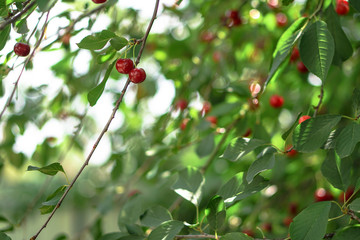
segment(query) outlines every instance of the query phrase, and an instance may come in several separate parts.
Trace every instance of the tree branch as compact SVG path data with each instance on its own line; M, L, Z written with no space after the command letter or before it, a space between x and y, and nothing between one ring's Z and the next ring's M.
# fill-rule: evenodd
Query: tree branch
M20 11L16 14L10 18L6 20L0 24L0 31L4 29L7 25L11 24L17 20L30 9L36 4L36 1L34 0L28 4Z
M46 28L48 23L48 19L50 11L51 10L49 10L46 16L45 22L43 26L41 34L33 50L30 55L26 60L24 64L17 80L14 84L13 90L12 91L3 109L0 114L0 120L8 107L9 107L13 98L17 88L21 77L24 70L30 60L31 59L32 59L43 38L45 34ZM29 3L28 7L30 5Z
M57 210L61 205L68 193L75 183L85 168L88 164L91 158L102 138L107 131L112 121L115 117L115 115L125 94L130 83L129 77L123 88L119 97L107 122L94 144L92 149L88 155L84 163L76 175L73 180L64 193L47 219L43 225L39 230L34 236L29 239L34 240L38 237L41 232L47 225L54 215ZM150 32L152 26L155 19L156 18L160 0L156 0L156 2L153 15L143 39L142 45L136 60L137 65L140 61L143 50L145 48L146 40Z
M360 218L353 212L355 211L350 210L346 213L352 217L350 218L360 223Z

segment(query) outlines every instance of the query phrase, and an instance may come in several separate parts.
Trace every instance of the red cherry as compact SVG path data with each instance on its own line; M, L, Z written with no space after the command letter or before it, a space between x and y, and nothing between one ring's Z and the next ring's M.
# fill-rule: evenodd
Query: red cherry
M288 217L290 216L287 217L283 219L283 224L287 227L289 227L292 221L293 221L292 217Z
M292 148L292 146L288 146L286 149L286 152L287 150L286 154L288 157L292 157L296 156L298 152L294 149L292 149L290 148ZM289 150L290 149L292 150L289 151Z
M205 31L207 32L203 32L200 37L201 41L204 42L209 43L213 41L216 37L212 32L211 32Z
M242 19L239 17L235 18L233 18L231 19L229 27L236 26L238 26L242 24Z
M211 107L212 107L210 102L205 101L203 104L203 106L201 110L201 115L206 115L209 111L210 113Z
M283 27L287 25L287 16L283 13L277 13L276 16L276 22L278 27Z
M118 59L116 63L116 68L119 73L125 74L129 74L131 70L135 69L134 68L134 64L132 60L130 59Z
M265 223L262 225L262 229L267 232L272 232L272 224L270 223Z
M338 15L347 15L349 11L349 4L348 2L343 0L338 0L340 1L337 1L336 7L336 11Z
M299 119L299 124L300 124L305 121L311 118L309 115L303 115L305 116L301 116Z
M30 52L30 46L28 44L22 43L19 42L14 45L14 51L16 55L21 56L27 56Z
M346 190L345 195L345 201L347 201L353 194L355 189L353 188L355 187L350 187ZM339 196L339 201L343 203L344 201L344 192L342 192Z
M176 109L180 109L182 111L186 109L188 105L188 102L184 99L179 99L176 103Z
M216 63L220 62L222 58L222 53L219 51L215 51L212 56L213 61Z
M185 119L184 118L180 124L180 128L181 130L185 130L188 123L190 119L186 118Z
M290 58L290 62L295 62L298 58L299 60L300 55L299 51L297 47L294 47L291 54Z
M282 96L276 95L272 95L269 101L271 106L274 108L278 108L282 107L283 103L284 105L284 100Z
M243 233L249 236L250 237L254 237L255 235L255 233L250 229L246 229L242 230L242 232Z
M304 63L300 61L299 63L298 61L297 67L298 71L302 73L307 73L308 71L307 67L303 64Z
M327 192L324 188L320 188L316 190L314 194L314 198L316 202L323 201L329 201L334 199L332 194L329 192Z
M226 15L228 18L232 18L232 19L240 17L239 16L239 12L236 10L231 10L227 11Z
M288 210L291 215L294 216L298 213L298 204L294 202L290 203Z
M270 7L268 8L275 9L279 7L279 1L277 0L268 0L267 3L267 5Z
M251 135L252 131L250 128L248 129L247 130L243 135L243 137L249 137Z
M210 116L206 117L206 120L211 123L211 124L216 125L218 120L217 121L217 117L213 116Z
M145 69L139 68L135 68L131 70L129 74L129 78L131 82L135 83L135 84L143 82L146 78L146 74L144 70Z
M100 4L105 2L108 0L91 0L96 4Z

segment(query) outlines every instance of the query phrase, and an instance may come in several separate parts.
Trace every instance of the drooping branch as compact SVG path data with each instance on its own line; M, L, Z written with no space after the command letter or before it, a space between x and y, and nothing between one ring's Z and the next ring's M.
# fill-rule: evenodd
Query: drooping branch
M14 23L16 21L24 14L36 4L36 0L33 0L33 1L27 4L21 11L17 12L17 13L0 24L0 31L4 29L4 28L10 24Z
M88 165L91 158L102 138L107 131L112 121L115 117L115 115L121 103L130 83L130 79L128 79L124 86L112 112L107 122L98 137L94 144L92 149L88 155L84 163L60 199L51 213L48 218L38 231L30 240L34 240L38 237L41 232L47 225L54 215L58 208L59 208L69 192L87 165ZM135 62L137 64L140 62L141 56L146 43L147 36L148 36L152 27L153 23L156 18L158 10L160 0L156 0L153 15L151 19L145 34L143 38L142 44L138 55Z
M45 23L44 24L42 29L41 34L33 49L31 53L27 58L24 64L17 80L14 84L13 90L12 91L9 97L0 114L0 121L6 110L10 105L17 89L17 88L23 72L28 63L33 57L36 51L41 43L43 38L45 34L46 28L48 23L48 19L50 12L50 10L49 10L46 15Z

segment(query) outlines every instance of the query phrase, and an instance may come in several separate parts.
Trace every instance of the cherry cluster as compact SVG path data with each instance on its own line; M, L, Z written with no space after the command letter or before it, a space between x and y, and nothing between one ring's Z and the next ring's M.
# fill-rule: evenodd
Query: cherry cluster
M133 61L130 59L125 59L119 58L121 59L118 59L115 66L118 72L122 74L129 74L129 77L130 81L136 84L143 82L146 78L146 72L141 68L135 68Z

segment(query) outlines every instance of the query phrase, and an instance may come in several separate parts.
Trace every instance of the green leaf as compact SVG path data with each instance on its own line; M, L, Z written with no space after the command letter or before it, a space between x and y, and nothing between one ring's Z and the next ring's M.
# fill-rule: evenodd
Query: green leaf
M347 189L350 183L350 178L352 163L351 159L346 159L348 158L341 159L337 158L334 151L333 150L329 150L325 159L321 167L321 170L323 175L334 187L344 191Z
M115 36L117 37L112 38L110 41L111 46L118 51L127 45L128 45L128 40L122 37L121 37Z
M269 83L271 79L273 79L277 72L279 68L290 53L291 52L294 45L301 35L303 31L302 27L303 27L307 19L308 18L301 17L294 22L282 35L278 41L276 48L273 54L273 60L269 73L268 77L265 83L265 86Z
M117 240L122 239L120 238L126 236L126 233L116 232L112 232L114 233L108 233L102 236L101 237L99 240Z
M0 17L6 17L8 14L8 8L6 4L6 0L0 0Z
M206 156L210 154L211 154L215 147L214 134L209 134L209 135L203 138L196 149L196 151L197 155L201 158Z
M340 133L336 139L335 149L340 158L343 158L351 155L355 148L355 147L360 140L360 125L354 122L352 122L344 128L343 129Z
M141 223L143 226L150 227L156 227L160 225L162 223L166 221L172 220L172 217L170 212L165 208L161 206L155 206L145 211L145 213L140 217Z
M27 22L26 19L22 19L21 21L17 22L14 28L14 30L18 33L23 34L28 32L29 30L27 26Z
M259 147L265 144L266 142L260 139L239 138L237 138L232 140L225 150L224 154L220 157L222 158L233 161L237 161L239 160L247 154Z
M235 233L228 233L221 237L220 240L253 240L253 238L243 233L237 232L233 232Z
M165 222L153 230L150 234L148 238L148 240L173 240L175 237L181 230L184 226L183 222L172 220L169 221Z
M107 43L110 39L117 37L115 33L112 32L107 30L103 30L102 32L98 33L95 34L95 36L91 35L87 36L80 41L81 42L77 44L79 48L81 48L91 50L95 50L102 49Z
M250 184L249 182L245 181L245 177L243 173L242 172L237 174L232 178L225 184L220 188L217 194L223 197L226 206L230 206L241 200L246 198L260 191L266 187L268 186L268 181L264 179L264 178L260 176L256 176Z
M0 30L0 50L2 50L4 48L7 41L8 40L11 29L11 25L6 26L1 32Z
M212 198L208 204L206 208L207 214L207 219L211 229L215 230L213 231L218 231L219 228L224 224L226 216L225 205L223 201L222 197L217 195Z
M301 60L302 60L304 64L309 70L311 72L317 76L323 81L325 81L331 64L333 59L335 49L334 40L330 32L328 31L326 22L321 21L315 21L307 30L303 35L300 42L299 48Z
M97 102L98 100L101 96L105 88L106 83L116 63L116 60L114 60L109 66L106 72L102 81L99 85L92 89L90 91L87 95L88 103L89 101L90 106L94 106Z
M292 240L318 240L322 239L325 234L328 221L328 217L331 205L331 202L327 201L315 203L311 205L298 214L293 220L290 226L290 236Z
M40 210L41 214L46 214L52 212L52 210L53 210L60 199L68 186L64 185L62 186L61 186L57 189L51 194L47 197L45 202L42 202L42 207L41 205Z
M356 0L349 0L350 4L359 12L360 12L360 1Z
M258 155L256 160L252 163L248 170L246 175L246 179L248 183L251 183L254 177L261 172L273 168L275 163L275 155L274 155L277 151L275 148L271 147L267 147Z
M11 240L11 238L3 232L0 232L0 240Z
M353 92L352 99L352 105L354 113L355 116L357 117L360 113L360 90L356 88L355 88Z
M333 240L360 240L360 226L348 226L344 228L336 233L332 239Z
M193 167L190 167L190 166L179 172L179 177L177 181L172 187L173 190L182 197L187 200L194 204L195 206L199 206L201 196L202 192L202 188L205 182L205 180L203 176L200 171Z
M48 11L57 1L58 0L36 0L38 6L41 11L44 12Z
M342 61L344 61L351 57L353 53L353 49L351 44L349 40L345 34L343 30L339 20L339 16L336 13L332 4L330 4L330 6L325 10L326 20L327 25L328 29L332 35L335 45L335 50L334 61L337 57L338 58Z
M332 130L337 124L341 120L341 116L337 115L322 115L317 117L310 119L298 125L295 130L293 134L293 139L294 147L297 151L304 152L311 152L316 150L320 148L327 140L329 135Z
M292 125L286 132L282 134L282 139L285 140L288 138L288 137L293 131L298 124L298 121L302 114L302 112L300 112L297 117L293 124Z
M360 212L360 198L356 198L358 199L353 200L350 205L350 209L357 212Z
M44 167L39 168L39 167L32 166L28 166L27 171L38 171L44 174L53 176L57 174L59 172L63 172L65 175L65 170L64 172L63 168L60 163L53 163Z

